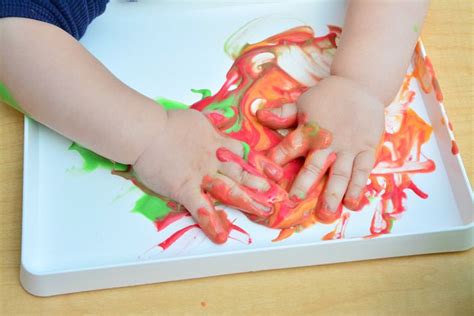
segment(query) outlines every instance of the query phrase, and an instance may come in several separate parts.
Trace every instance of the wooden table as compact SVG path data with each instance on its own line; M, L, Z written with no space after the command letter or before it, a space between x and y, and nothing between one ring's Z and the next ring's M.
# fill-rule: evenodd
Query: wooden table
M0 105L0 210L0 315L33 314L75 314L94 313L119 315L129 313L244 314L376 314L457 314L474 314L473 276L474 250L460 253L429 255L310 267L234 275L168 283L74 294L48 298L37 298L25 292L19 282L21 225L22 169L23 145L23 116L4 105ZM457 1L433 1L424 29L422 37L437 72L445 97L445 102L471 182L473 178L472 132L473 116L472 46L473 40L473 2L465 0Z

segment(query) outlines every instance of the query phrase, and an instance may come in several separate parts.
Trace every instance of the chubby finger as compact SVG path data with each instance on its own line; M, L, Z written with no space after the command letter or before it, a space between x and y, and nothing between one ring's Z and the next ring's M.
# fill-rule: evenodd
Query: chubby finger
M222 147L223 147L235 154L237 156L245 160L247 156L250 149L248 145L248 144L230 138L224 135L222 143Z
M290 191L290 196L294 196L300 199L304 199L313 188L317 186L328 169L334 162L336 158L336 154L330 149L326 149L324 150L316 151L312 151L307 157L303 166L299 172L294 182Z
M191 214L202 230L209 239L215 243L220 244L225 243L232 228L232 223L229 221L225 212L221 210L215 210L207 194L198 189L200 185L197 185L184 196L182 203Z
M364 151L357 155L354 161L351 178L344 199L344 205L348 208L354 210L359 210L362 205L363 196L367 182L367 181L374 166L376 157L375 155L375 151Z
M264 125L273 129L288 128L294 126L297 122L297 109L296 104L292 103L288 103L276 108L269 108L261 109L256 112L257 119Z
M271 180L276 181L280 180L283 175L283 169L273 161L263 155L252 150L251 151L247 143L241 142L241 155L239 155L238 150L234 149L233 151L224 147L217 148L216 156L220 162L224 163L227 162L232 162L240 166L242 169L250 174L261 177L265 175Z
M202 189L209 194L215 199L222 203L240 210L247 213L263 217L269 216L269 213L271 209L269 205L265 206L255 200L250 196L255 193L245 190L232 180L225 176L217 174L213 176L204 176L202 183Z
M269 179L274 181L278 181L282 178L284 173L283 168L273 161L264 155L254 151L250 151L248 157L248 163L255 168L259 172L265 174Z
M300 126L289 134L276 146L269 150L268 157L273 161L279 165L284 165L292 160L305 155L309 149L309 140Z
M339 153L336 160L330 170L328 179L323 194L317 206L316 213L318 217L327 218L335 217L341 204L342 199L347 188L350 178L354 159L354 155L349 153Z
M235 181L237 183L245 186L251 188L255 189L259 191L265 191L269 190L271 186L267 180L262 177L252 174L242 168L242 166L236 163L230 162L223 162L218 169L219 172Z

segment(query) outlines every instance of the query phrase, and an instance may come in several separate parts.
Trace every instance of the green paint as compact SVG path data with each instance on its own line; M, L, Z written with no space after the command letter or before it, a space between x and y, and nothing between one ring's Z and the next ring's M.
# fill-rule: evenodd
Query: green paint
M203 99L207 97L210 97L212 94L210 90L208 89L191 89L192 92L195 93L201 94L201 99Z
M93 171L100 167L108 170L125 171L129 170L129 166L124 164L118 163L110 160L97 154L92 151L87 149L76 143L72 143L68 150L75 150L80 154L83 159L83 170L89 172Z
M160 198L146 194L145 194L136 202L132 212L139 213L143 215L147 218L152 221L162 218L168 214L172 210L167 204L167 202Z
M305 129L306 127L309 135L309 136L313 137L317 135L319 131L319 126L315 123L308 123L306 124L305 125Z
M250 146L245 142L241 142L243 147L243 159L246 161L248 161L248 157L250 150Z
M190 107L189 106L181 102L173 100L160 97L155 100L155 101L161 105L162 105L165 110L185 109L187 109Z
M226 130L225 129L225 133L238 132L241 130L242 126L242 119L241 115L239 115L236 121L233 126L232 126Z
M7 104L13 108L21 112L26 114L24 110L20 107L7 88L1 81L0 83L0 101Z
M304 192L299 192L295 193L295 195L298 199L302 200L306 198L306 193Z
M413 26L413 30L416 34L417 32L418 34L419 28L417 24L414 24Z
M218 110L223 112L223 115L228 118L232 118L235 114L233 108L233 106L237 104L235 95L230 95L229 97L219 102L216 102L209 105L206 109L208 111Z

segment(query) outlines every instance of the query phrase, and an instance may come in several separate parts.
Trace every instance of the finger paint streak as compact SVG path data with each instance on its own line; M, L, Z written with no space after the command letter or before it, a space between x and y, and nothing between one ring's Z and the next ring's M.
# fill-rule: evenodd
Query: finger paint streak
M271 207L271 212L255 212L247 215L249 219L261 225L280 230L280 234L273 241L278 241L289 237L296 231L305 229L320 222L331 223L341 219L342 205L334 212L329 212L320 198L328 176L323 176L306 196L288 198L287 194L304 163L303 157L292 160L280 167L266 157L275 158L277 146L288 145L286 149L294 150L295 145L301 156L307 155L310 148L327 148L331 141L331 133L298 116L298 134L293 128L288 129L290 137L283 138L283 134L259 123L258 117L262 118L270 109L277 108L289 103L295 103L301 94L324 78L329 75L331 64L341 32L340 27L328 26L329 32L318 38L310 26L296 27L256 43L248 43L245 39L245 33L253 34L252 28L262 21L255 21L242 28L225 43L225 50L234 60L219 91L213 95L206 90L197 91L203 98L190 106L194 109L203 112L220 132L248 144L250 151L246 160L221 150L217 153L222 161L231 161L237 163L249 173L265 177L276 182L268 192L247 191L253 200ZM434 91L438 100L442 100L442 95L430 60L422 56L421 49L418 44L414 56L414 72L407 76L395 100L386 109L385 133L379 147L373 173L359 201L348 204L359 210L373 201L376 206L370 224L371 237L390 232L394 222L406 211L407 190L411 190L421 198L428 198L412 181L412 175L435 171L435 163L423 155L420 149L430 140L432 128L409 107L416 94L409 89L411 78L416 78L425 94ZM223 211L217 216L223 220L214 219L214 226L210 224L211 220L206 218L205 209L200 216L203 228L213 241L222 242L226 240L232 227ZM218 197L217 202L231 202L251 211L254 204L237 200L215 190L214 195ZM187 211L167 203L168 213ZM349 224L349 215L343 219L341 229ZM165 106L180 106L165 100ZM225 238L218 237L215 230L220 230ZM176 240L185 233L171 235ZM453 154L459 151L453 141ZM145 187L139 186L144 192L151 194ZM288 123L274 121L275 125ZM292 67L287 65L302 65L302 67ZM124 177L125 173L113 172ZM132 177L126 177L139 185ZM166 249L171 243L164 243ZM150 217L157 215L152 212Z
M187 232L192 229L195 228L199 228L198 224L193 224L179 230L172 234L172 235L162 242L157 245L164 250L168 249L171 245L172 245Z

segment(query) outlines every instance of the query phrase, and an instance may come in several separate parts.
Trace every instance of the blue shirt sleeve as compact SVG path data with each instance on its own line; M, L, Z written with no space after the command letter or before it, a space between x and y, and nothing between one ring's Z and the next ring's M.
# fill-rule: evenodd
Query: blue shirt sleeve
M37 20L55 25L59 27L77 39L80 39L84 34L88 26L92 20L103 13L109 0L0 0L0 18L7 17L19 17Z

